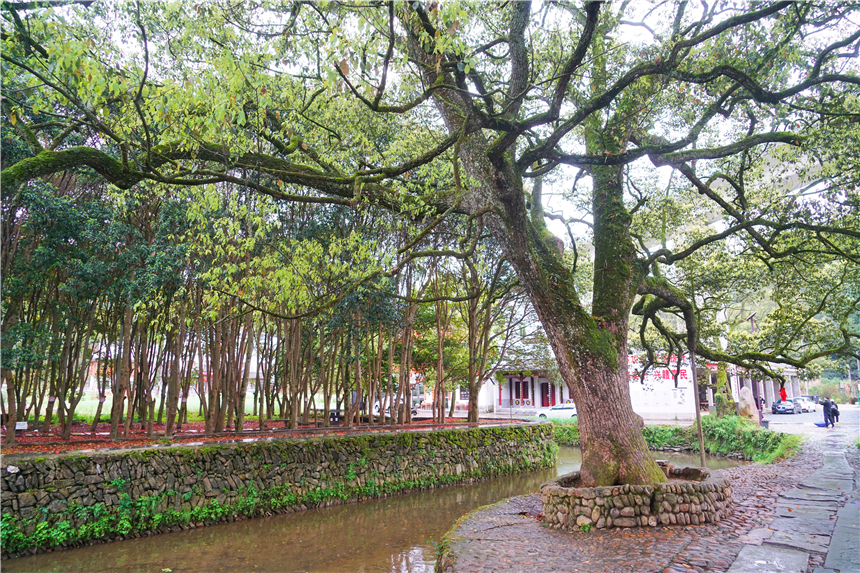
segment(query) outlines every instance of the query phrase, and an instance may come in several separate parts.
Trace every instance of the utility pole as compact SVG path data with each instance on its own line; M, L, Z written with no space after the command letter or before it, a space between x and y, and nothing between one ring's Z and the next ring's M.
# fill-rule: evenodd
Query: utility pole
M702 426L699 399L699 386L697 374L695 353L693 349L690 349L690 364L691 374L693 378L694 386L694 404L696 416L697 429L700 452L700 463L702 468L706 468ZM680 358L678 366L680 369Z
M858 397L858 402L860 402L860 358L857 358L856 360L858 368L858 380L856 389L857 399Z
M857 401L860 402L860 378L858 378L857 383ZM859 377L860 375L860 358L858 358L857 361L857 373Z
M760 400L760 394L758 388L758 381L751 377L750 379L754 396L755 405L758 412L759 424L761 427L763 424L763 409ZM751 327L751 334L754 334L755 330L754 316L758 313L754 312L748 317Z

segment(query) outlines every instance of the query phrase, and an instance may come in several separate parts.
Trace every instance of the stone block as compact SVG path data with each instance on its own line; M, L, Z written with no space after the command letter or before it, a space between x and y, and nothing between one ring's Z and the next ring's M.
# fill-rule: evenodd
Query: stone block
M636 514L633 507L624 507L620 512L620 516L625 517L632 517Z
M579 516L576 521L576 525L580 527L586 525L592 525L592 522L593 523L591 519L585 516Z
M36 503L36 498L34 494L27 492L19 493L17 497L18 506L23 508L28 507L34 506Z

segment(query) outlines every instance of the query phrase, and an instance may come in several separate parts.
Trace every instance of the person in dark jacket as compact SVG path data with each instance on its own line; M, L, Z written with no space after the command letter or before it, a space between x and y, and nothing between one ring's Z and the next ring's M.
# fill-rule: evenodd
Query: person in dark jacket
M822 402L825 425L825 428L829 427L833 427L833 421L831 409L831 402L829 398L830 397L826 397Z
M839 410L835 400L831 400L831 422L835 424L839 422Z

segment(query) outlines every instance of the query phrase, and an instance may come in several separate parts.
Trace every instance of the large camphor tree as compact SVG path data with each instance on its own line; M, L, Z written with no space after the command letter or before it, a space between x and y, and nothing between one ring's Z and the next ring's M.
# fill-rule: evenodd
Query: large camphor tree
M671 343L711 359L769 371L768 363L802 366L819 355L857 352L857 334L844 327L858 303L858 89L858 6L850 2L443 2L75 2L3 2L3 124L28 143L32 155L2 168L4 202L35 179L86 167L123 190L148 180L171 186L235 184L287 201L342 204L359 210L371 204L401 215L416 238L392 256L389 269L369 269L367 274L392 273L421 256L466 256L486 231L499 243L535 308L579 411L584 484L651 483L663 479L643 440L628 396L628 328L632 309ZM720 346L718 336L698 337L702 321L713 317L698 310L709 297L690 279L703 269L684 264L705 252L756 263L762 286L788 268L841 277L836 288L806 289L800 303L783 300L770 337L754 348ZM411 249L445 217L460 218L470 233L457 249ZM571 231L569 248L547 229L547 218L587 224L587 246ZM549 212L544 191L563 188L578 207L576 214ZM593 261L588 295L573 280L586 259ZM666 232L681 213L684 232ZM668 181L653 177L659 166L673 173ZM818 325L812 338L804 330L813 320ZM71 133L84 145L69 145Z

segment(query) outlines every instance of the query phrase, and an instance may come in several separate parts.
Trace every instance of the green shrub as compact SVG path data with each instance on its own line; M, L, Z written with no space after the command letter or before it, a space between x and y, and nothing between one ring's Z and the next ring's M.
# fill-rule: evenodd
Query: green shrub
M643 427L642 433L650 449L658 449L662 447L688 447L689 437L688 433L684 427L677 426L657 425Z
M793 435L779 433L764 428L752 421L742 417L734 416L719 418L712 418L708 416L702 420L703 434L706 446L706 451L726 454L737 452L741 452L748 458L761 463L768 463L794 455L801 444L801 437ZM695 428L690 429L695 436Z
M761 427L753 421L737 416L727 416L720 418L706 416L702 418L703 437L706 453L715 454L732 454L741 453L748 459L761 463L769 463L795 455L803 440L798 436L775 432ZM663 447L677 447L699 451L698 440L695 425L689 427L677 426L653 425L643 427L642 433L650 449L659 449ZM581 445L578 424L574 421L552 421L555 439L559 445L576 446Z
M550 422L553 424L555 442L559 445L568 446L580 446L580 436L577 420L558 420Z

